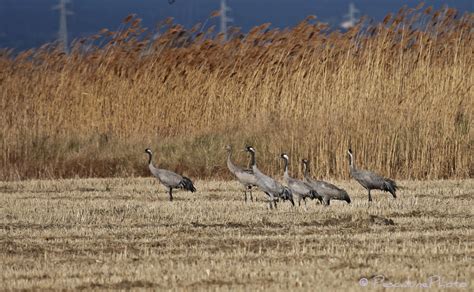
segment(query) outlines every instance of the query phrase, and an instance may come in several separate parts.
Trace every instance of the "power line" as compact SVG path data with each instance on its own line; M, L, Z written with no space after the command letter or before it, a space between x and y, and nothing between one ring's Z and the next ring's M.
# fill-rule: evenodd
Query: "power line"
M356 25L356 24L358 20L356 17L356 14L360 12L355 6L353 2L351 2L349 6L349 10L348 14L344 15L344 17L346 20L341 23L341 27L348 29Z
M226 42L227 38L227 26L228 24L233 22L233 19L228 17L226 13L231 11L230 7L227 6L226 1L227 0L221 0L220 15L220 32L223 33L224 39Z
M59 0L59 4L53 7L53 9L61 11L60 12L60 20L59 25L58 38L60 43L63 47L64 52L67 54L69 53L68 40L67 17L67 15L71 15L72 13L73 12L67 10L67 4L71 2L71 0Z

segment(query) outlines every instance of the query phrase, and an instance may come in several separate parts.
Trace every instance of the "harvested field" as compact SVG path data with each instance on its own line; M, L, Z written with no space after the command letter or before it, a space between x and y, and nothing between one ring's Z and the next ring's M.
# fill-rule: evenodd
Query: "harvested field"
M33 181L0 183L0 235L1 289L127 289L131 288L221 290L312 290L316 288L344 288L348 290L367 290L358 283L364 277L369 279L368 285L382 287L382 279L372 277L384 275L384 285L402 283L408 280L418 283L427 282L430 276L440 275L441 280L431 283L433 288L455 282L472 288L474 227L473 218L474 180L418 181L401 181L402 188L396 201L386 193L374 192L374 203L369 207L365 191L353 181L337 182L351 194L353 204L337 202L326 208L310 200L308 211L282 202L277 210L267 211L263 193L255 192L258 202L244 203L238 183L219 181L196 181L197 193L176 192L174 202L168 202L166 191L151 178L133 179L98 179Z

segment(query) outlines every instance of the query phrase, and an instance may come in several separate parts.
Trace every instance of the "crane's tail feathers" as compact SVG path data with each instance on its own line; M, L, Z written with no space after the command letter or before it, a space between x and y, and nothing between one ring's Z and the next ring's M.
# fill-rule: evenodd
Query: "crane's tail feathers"
M318 199L322 204L323 199L322 195L321 195L315 190L311 190L310 193L311 199Z
M294 205L295 207L295 204L292 196L290 196L289 200L293 207Z
M180 183L180 187L184 189L195 193L196 189L193 184L193 183L189 178L185 177L183 177L183 179Z
M280 197L281 198L286 201L287 200L289 200L292 204L294 207L294 203L292 191L288 188L287 187L283 187L283 191L281 192Z
M396 182L390 179L385 179L383 187L383 190L391 193L394 198L396 198L396 192L398 188Z

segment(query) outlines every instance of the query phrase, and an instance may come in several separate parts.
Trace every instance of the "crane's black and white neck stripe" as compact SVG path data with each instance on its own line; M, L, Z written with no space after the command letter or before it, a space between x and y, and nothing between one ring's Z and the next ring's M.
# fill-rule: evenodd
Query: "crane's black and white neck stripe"
M152 163L152 151L148 148L146 149L145 150L145 151L149 156L148 164L150 165L154 165Z
M288 167L289 161L289 157L286 153L282 153L280 157L284 160L284 178L287 179L289 178Z
M349 148L347 154L348 152L349 158L349 164L350 168L354 168L354 161L352 152L351 148Z

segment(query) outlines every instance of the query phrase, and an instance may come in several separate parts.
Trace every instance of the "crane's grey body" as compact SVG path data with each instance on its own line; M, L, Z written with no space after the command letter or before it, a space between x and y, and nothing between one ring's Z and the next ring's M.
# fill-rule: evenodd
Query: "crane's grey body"
M253 173L252 169L244 169L240 167L235 165L232 161L232 149L230 145L226 145L226 149L228 153L227 160L227 166L230 172L234 174L237 179L244 187L244 200L247 201L247 189L250 193L250 198L253 202L252 187L257 186L257 179Z
M283 153L281 157L285 162L284 171L284 175L283 177L285 182L294 195L297 195L298 199L298 205L301 206L301 200L303 200L306 206L306 198L314 199L320 197L316 190L312 188L309 184L300 180L290 177L288 171L288 166L289 158L287 154Z
M355 167L354 162L353 155L351 149L349 149L348 152L350 163L350 172L351 176L363 186L368 192L368 201L371 202L372 200L371 194L371 190L376 189L388 192L390 192L393 198L396 198L396 191L398 188L396 182L388 178L385 178L375 173L365 170L360 170Z
M304 181L309 184L312 188L316 190L320 197L320 200L324 205L329 206L331 200L341 200L345 201L350 204L351 200L347 192L330 183L324 181L318 180L313 180L309 175L309 162L305 159L302 160L304 176Z
M160 182L163 185L169 190L169 198L171 202L173 200L172 189L184 189L192 192L196 191L192 181L188 178L180 175L168 170L156 168L152 162L152 154L151 150L147 148L145 151L149 156L148 166L151 172Z
M292 193L290 189L286 187L282 186L282 185L272 178L264 174L258 169L256 165L255 154L255 150L252 146L247 146L245 150L251 154L251 162L252 170L257 180L256 184L259 188L261 190L269 197L269 206L271 210L274 204L276 209L276 203L278 199L286 200L290 200L293 206L294 204Z

